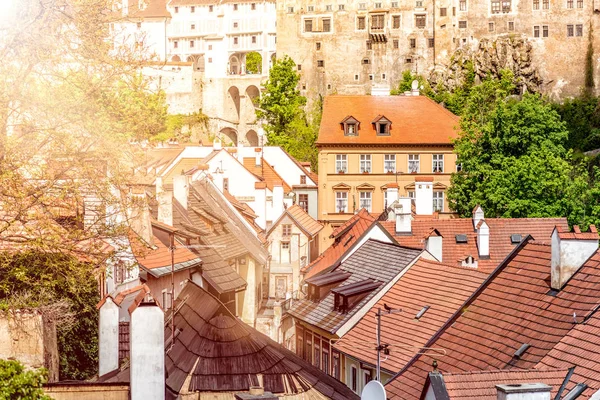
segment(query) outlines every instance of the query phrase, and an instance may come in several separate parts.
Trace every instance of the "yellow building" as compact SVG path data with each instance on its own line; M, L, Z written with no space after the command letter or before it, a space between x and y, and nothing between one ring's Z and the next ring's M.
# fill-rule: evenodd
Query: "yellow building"
M365 208L372 214L381 213L386 205L390 205L400 197L412 197L417 214L430 215L436 212L450 214L445 192L449 185L451 174L457 170L452 141L457 137L458 117L425 96L330 96L325 99L322 120L317 144L319 151L319 183L318 218L325 226L321 234L321 248L326 248L330 241L331 232L346 221L359 209Z

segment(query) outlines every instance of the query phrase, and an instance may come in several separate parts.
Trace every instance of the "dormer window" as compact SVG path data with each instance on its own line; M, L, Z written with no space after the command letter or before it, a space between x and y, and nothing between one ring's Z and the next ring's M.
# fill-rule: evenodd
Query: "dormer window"
M391 121L384 116L382 115L378 115L376 119L372 122L374 125L378 136L388 136L390 135L391 125Z
M351 116L347 116L341 123L343 127L345 136L358 136L359 122L358 120Z

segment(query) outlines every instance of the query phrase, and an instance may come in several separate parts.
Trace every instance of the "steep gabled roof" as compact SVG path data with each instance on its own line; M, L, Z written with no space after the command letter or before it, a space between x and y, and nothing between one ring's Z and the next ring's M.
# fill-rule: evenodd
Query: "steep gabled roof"
M261 159L262 165L257 167L255 158L244 158L243 163L244 167L257 176L263 179L266 184L268 189L272 191L275 185L282 185L286 194L291 192L291 188L282 178L268 162L263 158Z
M296 225L300 229L309 237L313 237L317 234L323 229L323 225L321 224L304 211L299 205L296 204L292 206L287 208L284 212L278 219L271 227L267 233L267 237L275 229L284 218L287 215Z

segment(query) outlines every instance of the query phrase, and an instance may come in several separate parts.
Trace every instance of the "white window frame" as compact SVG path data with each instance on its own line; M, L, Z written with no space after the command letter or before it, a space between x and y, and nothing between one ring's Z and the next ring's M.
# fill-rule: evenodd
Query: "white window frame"
M420 171L420 155L418 154L409 154L408 157L408 173L419 173Z
M365 208L368 212L372 212L372 191L360 191L359 194L359 209Z
M415 191L413 190L407 190L407 197L412 198L410 199L414 199L416 198L415 193Z
M372 159L371 155L365 154L361 154L360 157L360 173L371 173L372 171Z
M443 173L444 171L444 155L442 154L433 154L432 157L432 170L435 174L436 172Z
M433 210L435 211L444 212L444 192L442 191L434 191L433 194Z
M347 213L348 211L348 192L346 191L336 191L335 204L335 212L338 213ZM340 204L343 204L344 207L340 207Z
M347 160L347 155L345 154L337 154L336 157L336 171L334 172L338 173L342 171L347 174L347 169L348 165Z
M396 155L394 154L385 154L384 157L384 172L387 173L389 172L394 173L396 172Z

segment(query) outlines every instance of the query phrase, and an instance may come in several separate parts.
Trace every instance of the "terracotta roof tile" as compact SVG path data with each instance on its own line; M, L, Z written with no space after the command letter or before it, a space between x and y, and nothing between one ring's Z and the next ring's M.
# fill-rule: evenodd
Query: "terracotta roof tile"
M284 212L272 226L269 231L267 235L273 230L286 215L290 217L302 231L304 231L309 237L313 237L317 234L323 229L323 225L318 222L302 209L303 208L296 204L287 208Z
M146 7L144 9L140 9L140 0L128 0L128 17L133 18L145 18L162 17L166 17L170 18L171 14L167 10L166 6L169 0L145 0Z
M550 291L551 246L526 240L516 250L489 278L465 304L460 312L451 318L427 346L446 349L447 355L439 360L439 368L442 373L494 369L530 369L540 365L564 368L558 360L567 358L582 369L582 377L596 389L600 389L600 377L592 373L596 367L598 346L592 346L588 353L567 345L571 339L587 350L585 340L592 340L588 334L596 335L596 321L588 320L589 326L574 326L574 312L578 323L582 323L586 315L590 314L600 302L600 251L595 253L573 276L557 294ZM388 393L391 399L418 399L427 374L431 369L432 356L425 354L414 358L387 386ZM531 346L519 357L515 357L515 352L525 343Z
M362 343L376 341L376 319L372 316L379 308L383 309L385 304L397 309L402 309L401 313L388 315L382 318L382 343L391 343L391 353L382 364L382 368L392 373L398 372L408 362L460 307L488 276L471 268L450 266L420 258L357 324L334 346L341 351L364 362L376 365L376 354L372 348L366 348ZM426 306L430 307L417 321L416 316Z
M255 158L243 158L243 165L251 172L257 176L263 179L266 184L267 188L272 191L275 185L283 185L284 193L288 194L287 193L291 192L291 188L267 161L263 157L262 162L262 166L256 166L256 162Z
M375 289L345 314L333 310L334 294L330 292L319 303L306 299L300 300L289 310L289 314L296 318L329 332L334 333L362 308L375 294L408 266L420 255L421 251L375 240L369 239L338 267L332 273L343 271L351 273L350 277L342 282L336 289L363 281L372 280L380 283L379 289Z
M313 276L328 268L338 262L345 253L368 228L376 219L364 209L361 210L332 233L337 234L346 228L346 232L341 236L315 260L301 270L307 278Z
M438 144L451 145L457 134L456 128L459 123L459 118L441 106L425 96L346 96L337 95L325 97L322 117L317 145L377 144ZM378 114L384 114L391 122L390 136L377 136L374 127L371 123ZM350 114L360 122L357 136L345 136L341 121Z

